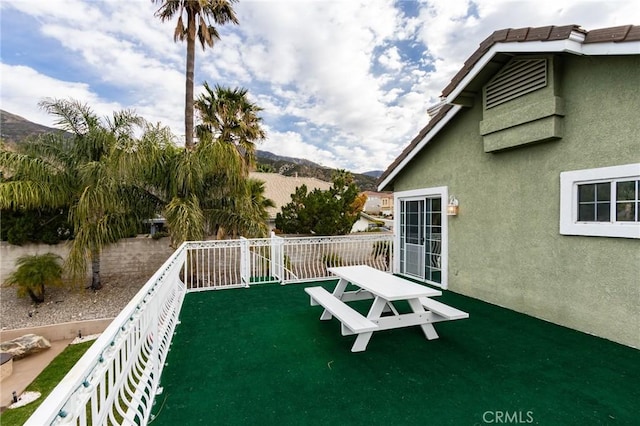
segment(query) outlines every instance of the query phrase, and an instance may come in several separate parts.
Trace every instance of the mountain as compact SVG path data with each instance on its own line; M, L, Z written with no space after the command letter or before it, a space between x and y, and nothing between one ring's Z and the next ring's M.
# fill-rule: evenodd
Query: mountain
M309 160L292 157L282 156L266 151L258 150L256 152L256 156L262 159L270 161L277 161L290 162L295 164L299 164L312 167L324 167L320 165Z
M62 132L60 130L34 123L22 117L0 109L0 132L2 140L9 143L16 143L28 137L54 132Z
M377 179L385 172L382 170L373 170L375 171L370 171L362 173L363 175L372 177Z
M333 175L337 170L326 167L305 159L282 156L265 151L258 150L256 153L258 167L258 171L272 172L287 176L313 177L324 181L331 182ZM376 184L377 178L363 174L353 173L355 183L357 184L361 191L376 191Z
M256 154L259 171L265 171L276 172L288 176L314 177L330 183L333 173L337 170L326 167L305 159L277 155L267 151L258 150ZM2 140L11 144L17 143L28 137L53 132L60 132L60 130L34 123L24 118L0 109L0 128ZM362 191L375 191L377 176L354 173L354 180Z

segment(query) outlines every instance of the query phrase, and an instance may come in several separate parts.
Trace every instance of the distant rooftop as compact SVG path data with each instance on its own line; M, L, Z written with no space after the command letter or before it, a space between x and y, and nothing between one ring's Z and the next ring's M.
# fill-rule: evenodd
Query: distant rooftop
M273 201L276 206L272 208L267 209L270 218L274 219L277 213L281 211L281 207L291 202L291 195L295 192L296 188L306 185L309 192L313 191L314 189L327 190L331 187L332 183L309 177L300 177L286 176L274 173L251 172L250 177L265 182L265 196Z

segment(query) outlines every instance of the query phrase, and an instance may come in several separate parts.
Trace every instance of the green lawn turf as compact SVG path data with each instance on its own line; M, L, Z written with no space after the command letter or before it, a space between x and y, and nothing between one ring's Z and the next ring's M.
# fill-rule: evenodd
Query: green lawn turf
M321 306L310 306L304 288L315 284L259 285L250 288L187 294L161 382L164 392L156 398L153 425L407 425L411 424L466 425L497 423L516 419L521 423L563 425L638 424L640 393L640 351L450 292L437 299L470 313L470 319L435 324L440 339L427 341L418 326L375 333L364 353L350 353L355 336L341 336L338 320L320 321ZM358 302L355 306L366 313L367 302Z
M95 341L90 341L69 346L62 351L34 380L26 389L25 391L41 392L41 397L35 401L22 407L7 410L0 415L0 425L5 426L18 426L23 425L26 421L69 371Z

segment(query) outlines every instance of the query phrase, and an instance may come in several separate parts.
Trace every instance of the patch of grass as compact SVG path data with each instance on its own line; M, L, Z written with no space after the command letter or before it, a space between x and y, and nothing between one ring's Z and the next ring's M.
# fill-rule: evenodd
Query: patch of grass
M16 426L23 425L55 387L95 341L90 341L74 345L70 345L51 362L34 380L24 391L41 392L41 397L29 404L19 408L7 410L0 415L0 424L3 426Z

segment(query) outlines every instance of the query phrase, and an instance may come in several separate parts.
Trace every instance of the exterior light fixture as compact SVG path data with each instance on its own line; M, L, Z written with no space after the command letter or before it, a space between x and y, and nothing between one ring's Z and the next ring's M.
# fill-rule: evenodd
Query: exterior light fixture
M459 207L459 203L457 199L452 195L449 197L449 201L447 207L447 215L450 216L456 216L458 213Z

